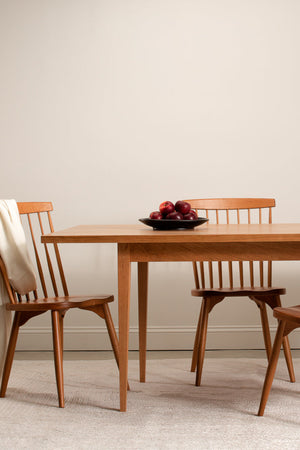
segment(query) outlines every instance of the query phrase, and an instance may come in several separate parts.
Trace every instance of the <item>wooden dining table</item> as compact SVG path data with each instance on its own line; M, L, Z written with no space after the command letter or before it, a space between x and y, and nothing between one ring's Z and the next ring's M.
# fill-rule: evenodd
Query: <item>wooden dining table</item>
M76 226L42 236L42 243L92 243L115 243L118 247L118 311L120 355L119 373L120 391L120 411L126 411L127 401L128 355L131 270L131 262L138 262L139 343L140 359L140 381L144 382L146 374L146 339L147 317L148 275L148 262L173 261L274 261L300 260L300 224L245 224L217 225L206 223L193 229L175 230L155 230L143 224L125 225L82 225Z

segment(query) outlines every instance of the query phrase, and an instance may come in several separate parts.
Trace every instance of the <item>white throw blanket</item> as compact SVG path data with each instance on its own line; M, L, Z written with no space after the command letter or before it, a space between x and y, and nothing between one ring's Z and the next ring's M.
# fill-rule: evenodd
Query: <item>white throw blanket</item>
M36 289L36 280L32 263L30 259L26 243L25 235L20 218L17 205L15 200L0 200L0 255L6 267L9 280L14 289L20 294L24 294ZM3 365L11 326L11 312L6 310L6 305L9 301L8 295L0 274L0 366L0 374L2 374Z

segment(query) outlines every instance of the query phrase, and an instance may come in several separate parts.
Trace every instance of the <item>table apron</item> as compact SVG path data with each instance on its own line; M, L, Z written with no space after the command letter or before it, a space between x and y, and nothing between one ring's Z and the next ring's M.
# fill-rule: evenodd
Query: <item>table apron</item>
M130 260L136 262L159 261L265 261L276 260L280 261L295 260L300 260L300 242L247 242L225 243L220 243L129 243L129 248Z

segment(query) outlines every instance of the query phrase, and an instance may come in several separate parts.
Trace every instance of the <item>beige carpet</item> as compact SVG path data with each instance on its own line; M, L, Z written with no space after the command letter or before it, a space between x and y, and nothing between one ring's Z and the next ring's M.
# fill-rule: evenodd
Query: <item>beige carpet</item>
M280 362L264 418L256 417L266 365L265 359L225 358L205 360L205 369L202 387L194 387L194 375L188 371L190 360L184 359L148 360L147 383L138 383L138 361L129 361L129 371L131 390L128 394L128 413L120 413L117 409L119 405L118 386L118 375L114 360L64 361L66 408L58 409L53 361L15 361L6 397L0 400L1 419L0 424L0 449L108 449L181 449L300 449L300 383L287 383L287 373L284 361ZM300 380L300 359L296 359L295 368Z

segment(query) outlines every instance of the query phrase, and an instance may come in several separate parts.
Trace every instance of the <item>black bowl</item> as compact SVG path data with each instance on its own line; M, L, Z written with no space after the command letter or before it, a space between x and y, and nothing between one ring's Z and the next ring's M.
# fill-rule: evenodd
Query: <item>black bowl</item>
M151 227L155 230L163 230L188 229L192 229L198 226L203 224L208 221L208 219L199 217L198 219L192 220L180 220L164 219L160 219L142 218L138 220L140 221L146 225Z

